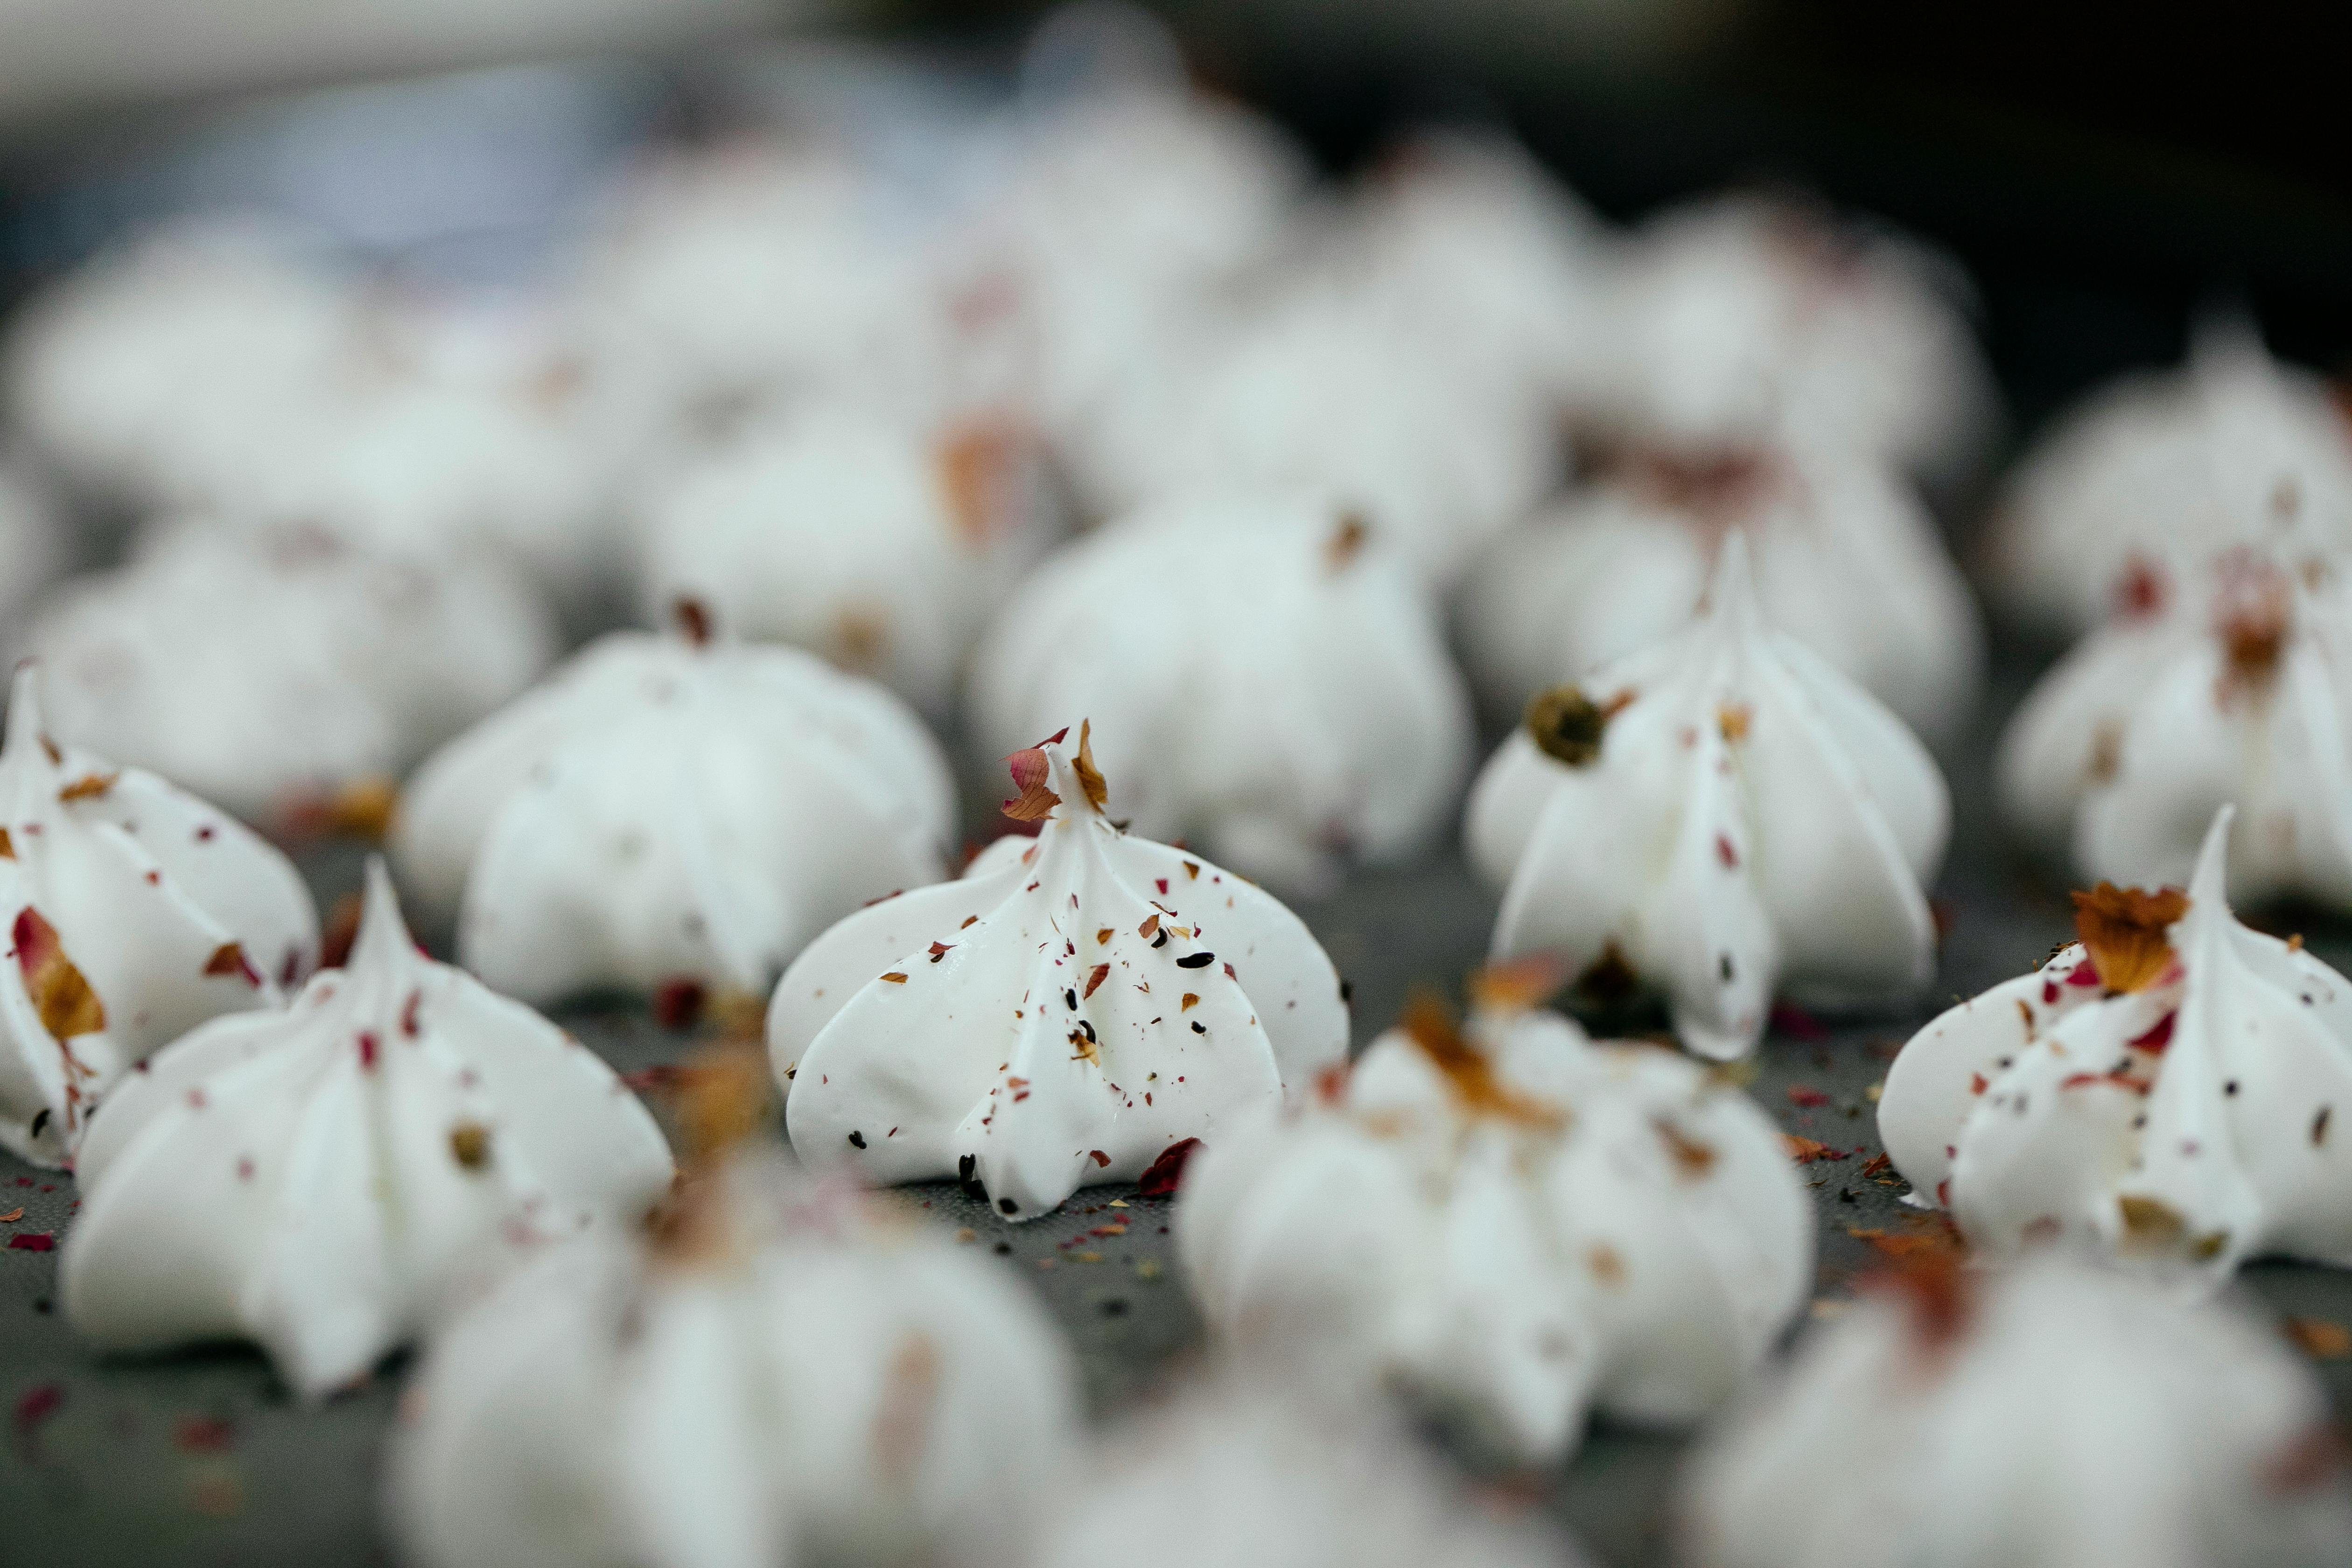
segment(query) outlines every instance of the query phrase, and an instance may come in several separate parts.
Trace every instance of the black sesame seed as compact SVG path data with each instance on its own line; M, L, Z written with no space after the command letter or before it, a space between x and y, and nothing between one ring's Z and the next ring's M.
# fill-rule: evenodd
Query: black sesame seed
M1203 950L1179 958L1176 962L1178 967L1192 969L1204 967L1213 962L1214 954L1211 951Z
M867 1146L861 1131L852 1130L847 1136L847 1141L854 1147L862 1150Z
M2237 1080L2228 1080L2224 1086L2225 1096L2233 1097L2237 1096L2240 1090L2240 1086Z
M1090 1021L1081 1018L1079 1026L1089 1042L1097 1042L1097 1037L1095 1029Z
M1352 1003L1352 981L1343 978L1340 983L1340 997L1344 1005Z
M1000 1241L994 1247L995 1254L1002 1256L1010 1256L1013 1250L1009 1242Z
M37 1139L42 1133L51 1117L51 1110L47 1108L44 1108L36 1114L30 1124L30 1135Z
M1076 1008L1078 1002L1075 989L1066 989L1065 994L1066 1006L1074 1012Z
M1728 952L1719 955L1719 973L1722 983L1728 984L1733 981L1735 973L1733 958Z
M1194 1033L1203 1035L1207 1032L1203 1025L1196 1021L1190 1026Z
M1003 1213L1009 1215L1018 1212L1018 1205L1015 1200L1009 1197L998 1199L998 1206Z

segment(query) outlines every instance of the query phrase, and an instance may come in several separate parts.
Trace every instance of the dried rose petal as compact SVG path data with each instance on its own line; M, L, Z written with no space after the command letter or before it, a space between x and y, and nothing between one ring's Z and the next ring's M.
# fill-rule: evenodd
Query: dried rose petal
M1566 1109L1531 1098L1500 1082L1486 1055L1465 1037L1452 1014L1433 993L1420 990L1409 999L1398 1026L1444 1074L1455 1096L1467 1110L1548 1129L1564 1128L1569 1120Z
M1518 1013L1543 1005L1566 984L1570 977L1568 961L1562 954L1539 952L1486 966L1471 974L1467 986L1473 1007L1481 1012Z
M65 952L57 931L37 910L26 905L16 917L13 932L16 956L28 994L47 1033L59 1041L100 1030L107 1026L103 1004Z
M2111 993L2133 993L2162 981L2175 961L2166 933L2188 911L2188 899L2179 889L2165 888L2154 892L2102 883L2089 891L2074 893L2076 930L2103 985Z
M1199 1138L1186 1138L1171 1145L1160 1153L1139 1178L1138 1184L1140 1194L1150 1196L1167 1195L1178 1190L1187 1163L1202 1145Z

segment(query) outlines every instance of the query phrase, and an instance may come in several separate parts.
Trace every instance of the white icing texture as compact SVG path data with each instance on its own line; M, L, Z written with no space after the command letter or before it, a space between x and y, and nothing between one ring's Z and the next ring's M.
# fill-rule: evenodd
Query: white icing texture
M1595 991L1644 984L1664 994L1675 1030L1691 1049L1719 1058L1744 1054L1762 1037L1776 992L1824 1007L1881 1003L1911 995L1932 976L1936 935L1923 885L1940 864L1949 827L1949 795L1930 756L1895 716L1790 637L1765 626L1739 533L1720 547L1706 601L1685 630L1531 703L1528 718L1489 762L1472 792L1465 834L1473 866L1505 894L1490 949L1495 959L1555 952Z
M1996 1255L2046 1243L2087 1248L2192 1279L2220 1281L2247 1259L2276 1255L2352 1268L2352 1152L2341 1124L2352 1095L2352 983L2303 950L2238 923L2224 895L2230 810L2216 816L2185 902L2168 931L2143 911L2148 962L2126 974L2077 949L1941 1016L1907 1045L1888 1076L1879 1117L1888 1152L1919 1194L1947 1204L1973 1244ZM2178 907L2149 899L2148 911Z
M394 1437L387 1500L393 1531L419 1568L765 1568L803 1562L989 1561L988 1550L1018 1539L1029 1503L1065 1474L1078 1416L1076 1369L1035 1300L991 1259L868 1208L851 1185L747 1165L729 1171L698 1247L584 1239L533 1261L434 1341Z
M268 824L351 783L384 780L524 688L555 657L554 629L541 607L487 564L381 555L315 529L249 531L187 524L150 531L123 566L61 585L26 630L26 647L45 659L50 711L59 738L159 772L250 820Z
M1916 1300L1873 1294L1811 1335L1785 1375L1764 1387L1702 1447L1685 1479L1679 1561L1697 1568L2320 1568L2352 1552L2352 1518L2322 1385L2269 1324L2238 1303L2188 1307L2168 1293L2115 1274L2043 1260L2015 1269L1922 1289Z
M0 918L9 921L8 957L0 966L0 1147L45 1166L68 1164L97 1104L125 1074L184 1031L221 1015L271 1006L318 962L319 931L311 898L291 863L256 834L162 778L136 768L118 768L83 751L57 749L43 731L42 669L28 662L14 677L0 760Z
M937 746L913 713L887 691L795 648L618 632L592 644L540 687L452 743L421 768L405 793L393 843L401 873L425 908L457 919L459 959L497 989L538 1005L600 988L650 992L678 980L732 994L764 994L802 944L868 900L938 879L953 818L951 782Z
M1622 657L1673 632L1702 592L1711 559L1727 530L1744 529L1750 542L1759 598L1772 620L1888 705L1918 733L1951 737L1971 714L1983 676L1984 634L1973 600L1927 512L1908 489L1874 462L1819 447L1789 446L1727 453L1711 462L1680 462L1663 450L1631 458L1601 482L1500 538L1465 584L1457 618L1482 698L1493 711L1516 713L1530 695Z
M416 1336L462 1285L495 1271L514 1253L590 1227L635 1225L669 1184L670 1157L652 1118L605 1065L550 1022L415 949L381 861L371 863L363 916L348 965L316 974L287 1009L234 1015L191 1032L124 1082L84 1142L76 1172L87 1195L60 1264L63 1307L79 1334L101 1350L156 1350L223 1338L257 1341L299 1394L317 1398L366 1374L385 1354Z
M1186 1169L1175 1228L1190 1286L1213 1328L1358 1387L1402 1386L1488 1447L1523 1463L1553 1463L1580 1441L1588 1411L1641 1423L1687 1423L1724 1399L1759 1362L1810 1291L1813 1215L1778 1131L1750 1102L1685 1058L1648 1046L1593 1045L1569 1021L1549 1012L1484 1011L1459 1035L1433 1005L1373 1042L1348 1075L1333 1075L1311 1101L1197 1155Z
M1352 859L1376 863L1402 859L1426 842L1452 806L1473 739L1467 699L1426 599L1377 530L1304 501L1266 499L1177 501L1152 507L1057 552L1006 603L975 652L970 698L975 731L991 751L1004 753L1090 714L1113 792L1108 809L1145 837L1198 843L1223 865L1290 892L1328 890Z
M2322 377L2273 361L2253 331L2232 321L2201 327L2185 366L2128 376L2090 396L2042 436L2010 477L1997 510L1990 546L1989 584L2012 610L2050 629L2081 633L2121 609L2142 609L2194 587L2212 557L2234 546L2268 544L2284 533L2299 533L2332 552L2352 544L2352 429Z
M1172 1146L1191 1138L1213 1143L1248 1112L1273 1108L1347 1053L1348 1016L1336 972L1307 927L1271 896L1202 858L1120 830L1103 816L1083 736L1075 754L1054 739L1015 760L1054 800L1036 839L1003 839L956 881L911 891L850 916L809 947L778 985L767 1020L772 1061L789 1095L786 1121L796 1152L813 1166L850 1168L872 1182L957 1178L1006 1217L1024 1220L1053 1210L1084 1184L1134 1181Z
M2293 894L2352 910L2352 594L2334 560L2291 551L2233 551L2198 571L2196 594L2176 593L2152 610L2120 617L2089 636L2034 687L2003 734L1996 765L2000 804L2010 824L2043 849L2068 856L2085 879L2149 885L2184 880L2217 806L2237 805L2230 867L2231 894L2246 903Z

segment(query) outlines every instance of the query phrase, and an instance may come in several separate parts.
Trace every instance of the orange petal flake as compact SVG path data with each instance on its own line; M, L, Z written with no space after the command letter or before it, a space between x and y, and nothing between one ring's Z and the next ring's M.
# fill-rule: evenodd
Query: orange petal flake
M64 951L57 931L37 910L28 906L18 911L12 927L16 953L27 993L49 1035L60 1041L105 1028L106 1014L101 1001Z
M2165 934L2188 910L2188 899L2179 889L2168 888L2153 892L2103 882L2088 892L2074 892L2076 931L2088 952L2102 984L2111 993L2132 993L2160 982L2171 969L2175 959Z

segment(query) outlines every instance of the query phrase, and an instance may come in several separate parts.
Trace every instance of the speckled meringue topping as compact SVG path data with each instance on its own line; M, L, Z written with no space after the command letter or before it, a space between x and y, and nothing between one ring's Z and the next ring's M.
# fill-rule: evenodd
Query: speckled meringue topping
M1512 1516L1470 1494L1451 1469L1377 1410L1303 1400L1281 1366L1239 1363L1175 1391L1110 1434L1071 1500L1055 1507L1036 1552L1006 1562L1025 1568L1192 1568L1209 1563L1263 1568L1584 1568L1584 1554L1536 1517Z
M871 1182L958 1178L1010 1219L1046 1214L1085 1184L1133 1181L1178 1143L1216 1141L1247 1111L1276 1107L1347 1054L1348 1014L1337 973L1307 927L1271 896L1196 855L1130 835L1102 816L1106 790L1083 727L1074 752L1059 734L1009 759L1022 795L1005 808L1018 819L1043 822L1035 840L1008 837L978 858L960 880L907 893L851 915L810 946L779 984L768 1016L768 1044L778 1079L788 1087L787 1126L796 1152L813 1166L851 1168Z
M976 651L970 692L974 731L990 749L1006 752L1085 712L1094 715L1114 795L1108 809L1147 837L1198 843L1223 865L1288 891L1328 889L1351 858L1377 863L1404 858L1424 843L1451 806L1471 751L1469 704L1425 596L1398 557L1362 520L1302 500L1260 496L1180 500L1154 506L1059 551L1006 603Z
M1697 1568L2320 1568L2352 1554L2352 1507L2323 1387L2270 1326L2235 1302L2195 1306L2126 1277L2045 1258L2009 1271L1966 1277L1955 1267L1915 1270L1905 1291L1874 1292L1811 1335L1790 1368L1704 1444L1685 1477L1679 1561Z
M2352 431L2322 377L2271 360L2255 331L2233 321L2201 325L2183 367L2128 376L2095 394L2042 434L2009 479L1996 512L1988 561L1988 584L2011 609L2051 629L2081 632L2117 611L2146 612L2195 585L2210 559L2234 545L2268 543L2287 531L2335 551L2352 545Z
M363 916L348 965L317 974L288 1008L222 1017L185 1036L121 1085L82 1144L77 1173L87 1196L61 1259L62 1304L79 1333L102 1350L152 1350L225 1338L258 1342L293 1390L314 1399L363 1376L388 1352L413 1339L468 1280L493 1273L518 1251L593 1226L625 1226L643 1219L672 1177L667 1149L650 1116L606 1066L555 1026L414 946L381 860L370 864Z
M1914 730L1931 736L1953 736L1971 714L1983 677L1984 631L1968 588L1916 495L1875 462L1802 442L1727 452L1709 461L1680 461L1664 449L1626 455L1596 484L1496 541L1465 586L1457 617L1482 699L1495 713L1517 713L1531 695L1654 643L1681 625L1702 591L1712 558L1727 530L1744 529L1750 542L1759 598L1773 621L1891 707Z
M1940 864L1949 826L1949 795L1930 756L1895 717L1792 637L1766 627L1739 532L1722 543L1705 601L1685 630L1531 701L1526 721L1489 762L1472 792L1465 837L1475 868L1506 893L1490 949L1496 961L1544 951L1565 957L1590 1000L1614 1002L1646 985L1663 994L1683 1043L1705 1056L1736 1058L1761 1038L1776 991L1817 1005L1845 1006L1908 996L1932 976L1936 931L1922 887Z
M816 1183L778 1163L744 1163L718 1173L648 1245L585 1238L533 1261L433 1342L394 1434L386 1510L404 1561L422 1568L757 1568L811 1562L901 1564L991 1561L990 1549L1015 1538L1032 1506L1066 1474L1078 1413L1076 1369L1035 1299L993 1261L877 1207L846 1182Z
M257 836L161 777L56 746L43 731L40 668L26 662L14 675L0 758L0 917L10 921L8 959L0 964L0 1147L43 1166L69 1163L95 1107L129 1070L183 1032L220 1015L270 1005L317 963L320 932L310 894L289 861Z
M929 432L910 423L835 405L803 411L747 428L684 465L655 488L638 521L639 578L653 606L697 598L741 636L789 642L819 652L844 668L879 679L928 713L950 710L965 659L988 615L1046 547L1055 521L1034 444L1010 425L976 422Z
M1998 415L1998 396L1966 312L1971 290L1955 263L1915 241L1787 202L1736 196L1695 203L1653 218L1625 244L1609 299L1601 371L1586 409L1592 429L1615 440L1701 451L1749 445L1790 430L1935 477L1958 471L1977 457Z
M1530 1007L1520 967L1489 972L1473 985L1482 1003L1463 1032L1431 996L1287 1115L1210 1146L1186 1166L1176 1229L1191 1287L1213 1327L1350 1384L1402 1385L1424 1405L1455 1417L1475 1439L1523 1463L1554 1462L1580 1440L1588 1410L1641 1422L1688 1422L1727 1396L1764 1355L1811 1289L1813 1247L1811 1209L1773 1124L1738 1092L1717 1086L1696 1062L1652 1046L1592 1044L1566 1018Z
M2352 595L2336 560L2243 549L2208 564L2198 580L2202 592L2113 622L2089 637L2035 686L2001 738L1997 773L2000 804L2011 825L2042 849L2070 858L2084 877L2148 884L2183 879L2216 806L2229 801L2239 806L2231 865L2231 890L2243 901L2295 894L2352 910Z
M707 607L680 605L681 635L612 633L574 657L540 687L450 744L421 768L404 795L393 842L397 866L421 903L442 918L456 915L459 960L499 990L539 1005L601 988L651 993L676 983L701 994L763 994L803 943L864 901L938 879L953 821L952 784L943 757L915 715L889 692L797 649L714 639Z
M26 647L45 659L49 709L60 738L160 772L250 820L270 825L352 784L384 781L526 686L555 656L555 634L544 609L500 574L482 564L379 554L319 530L235 530L190 521L149 530L125 565L61 585L26 631Z
M2352 1106L2352 983L2300 948L2242 926L2232 915L2223 889L2231 808L2217 813L2187 895L2101 888L2076 897L2083 943L2063 950L2042 968L1947 1012L1906 1046L1888 1076L1879 1117L1888 1152L1920 1196L1948 1205L1973 1244L1999 1253L2049 1241L2093 1248L2161 1269L2224 1279L2242 1261L2273 1254L2352 1268L2352 1147L2341 1124Z

